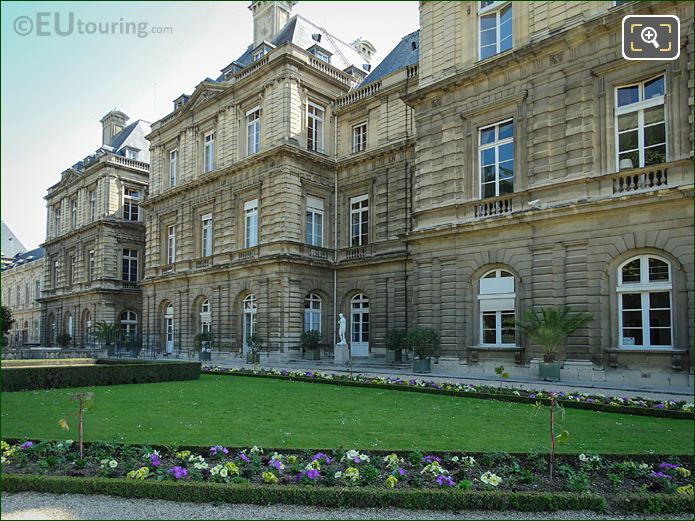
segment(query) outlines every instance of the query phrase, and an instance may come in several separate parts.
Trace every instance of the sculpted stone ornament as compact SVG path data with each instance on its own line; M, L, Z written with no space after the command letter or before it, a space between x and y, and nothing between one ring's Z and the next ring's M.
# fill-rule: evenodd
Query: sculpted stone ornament
M338 344L347 344L345 336L346 330L346 320L343 314L339 312L339 318L338 322L339 326L339 340Z
M337 365L344 366L348 364L350 356L349 348L347 344L345 335L346 333L346 320L343 314L340 312L338 321L339 341L336 345L334 351L334 364Z

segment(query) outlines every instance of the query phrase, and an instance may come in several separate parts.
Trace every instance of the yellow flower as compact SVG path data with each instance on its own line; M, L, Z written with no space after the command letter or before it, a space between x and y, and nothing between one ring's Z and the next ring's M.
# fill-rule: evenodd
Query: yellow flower
M238 466L234 463L232 462L228 462L224 465L230 475L234 475L238 476L239 474L239 470Z
M273 473L269 472L263 472L262 475L263 479L266 484L272 484L277 483L278 479Z
M133 471L128 472L127 476L130 478L144 480L149 474L149 468L147 467L142 467L138 469Z
M398 481L395 477L391 475L386 479L386 483L385 483L387 488L394 488Z
M297 461L297 456L293 455L291 455L287 457L287 460L288 464L292 465L296 463Z
M10 446L6 441L2 440L0 442L0 450L4 451L9 449L10 447Z
M691 475L691 471L682 467L678 467L676 470L682 477L686 478L690 476Z
M693 484L688 484L690 485L682 486L677 488L677 493L687 495L693 495Z
M186 460L191 454L191 452L187 450L179 452L177 452L175 454L176 458L182 460Z

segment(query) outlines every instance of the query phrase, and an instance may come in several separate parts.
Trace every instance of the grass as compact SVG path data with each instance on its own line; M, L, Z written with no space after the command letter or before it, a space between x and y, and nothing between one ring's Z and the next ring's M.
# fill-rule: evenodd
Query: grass
M405 449L525 452L548 449L548 407L538 411L526 404L404 392L230 376L202 375L200 381L193 381L107 386L91 388L95 395L94 407L85 415L85 439L133 443L206 445L215 444L293 448L318 448ZM569 441L559 446L561 452L693 454L693 421L656 418L571 409L567 409L559 424L570 433ZM23 437L55 439L76 437L74 419L70 423L73 430L65 434L58 426L58 419L75 412L75 403L68 398L79 389L2 393L0 434L4 437Z

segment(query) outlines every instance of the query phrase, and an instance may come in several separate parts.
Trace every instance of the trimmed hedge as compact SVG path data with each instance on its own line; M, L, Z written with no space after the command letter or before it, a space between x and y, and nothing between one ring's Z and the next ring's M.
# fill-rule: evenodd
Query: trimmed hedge
M197 362L161 362L110 360L99 360L93 365L22 367L1 367L2 392L43 389L74 387L85 387L107 385L163 382L200 379L201 364Z
M548 406L551 401L547 398L533 398L502 393L498 394L478 392L472 392L393 384L378 384L350 380L314 378L299 376L287 376L236 371L230 372L207 371L203 370L202 374L233 376L239 376L277 379L312 383L383 389L434 394L483 399L489 399L512 402L534 404L538 401ZM667 418L692 420L695 416L693 412L668 409L657 409L627 406L613 406L601 404L560 400L559 403L562 407L625 414Z
M636 513L665 514L676 514L689 512L693 512L693 497L681 494L629 494L616 497L614 507L621 511Z
M32 475L2 474L2 491L7 492L35 491L48 493L103 494L131 498L160 499L178 501L214 503L240 503L264 505L273 504L290 504L329 507L395 507L413 509L442 510L506 510L525 511L590 510L603 513L607 505L605 498L594 494L564 493L466 492L441 490L385 490L362 487L340 488L237 484L126 480L122 479L53 477Z

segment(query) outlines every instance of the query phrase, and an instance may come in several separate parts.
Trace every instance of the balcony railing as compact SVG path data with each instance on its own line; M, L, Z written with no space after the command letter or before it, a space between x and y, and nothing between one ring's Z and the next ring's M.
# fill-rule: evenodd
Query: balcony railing
M138 283L133 281L120 281L120 284L122 288L127 289L138 289L139 287Z
M501 215L512 214L513 208L512 195L482 200L475 207L475 218L483 218Z
M206 268L210 266L210 259L204 259L200 260L194 262L196 263L194 264L196 269Z
M307 247L304 253L310 257L321 260L328 260L328 256L329 250L325 248L316 246L307 246Z
M149 164L145 162L135 160L120 156L114 155L110 155L108 162L132 168L143 171L149 172Z
M238 251L237 257L238 261L242 262L246 262L257 259L259 256L259 247L253 247Z
M662 165L636 170L630 170L617 173L613 178L613 194L622 194L642 190L656 189L668 186L667 172L667 168Z
M377 92L381 89L382 85L382 81L377 81L362 88L358 89L340 98L336 102L336 107L342 107L355 102L362 99L369 97Z
M366 250L367 250L365 246L360 246L356 247L351 247L346 250L346 260L352 260L361 259L366 256Z

